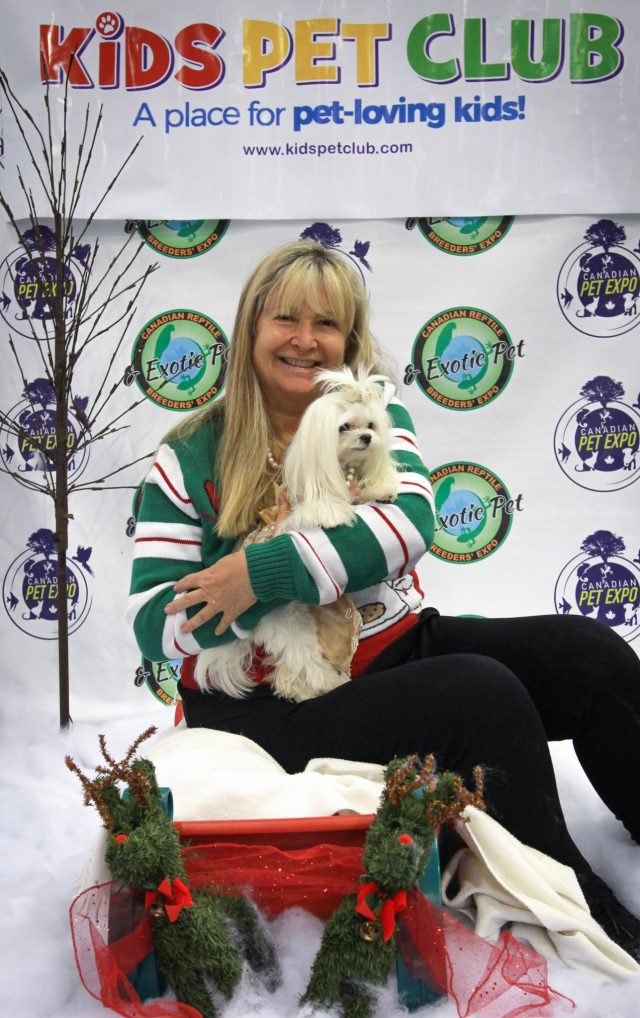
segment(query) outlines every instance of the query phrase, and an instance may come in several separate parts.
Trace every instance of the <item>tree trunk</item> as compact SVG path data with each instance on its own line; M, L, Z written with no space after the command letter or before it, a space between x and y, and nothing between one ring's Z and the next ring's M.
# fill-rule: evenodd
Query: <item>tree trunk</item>
M69 702L69 648L67 559L69 514L68 509L67 435L68 425L68 363L66 343L65 254L63 244L63 219L58 214L54 221L56 248L55 290L53 303L54 337L54 385L56 401L56 434L54 484L55 498L55 529L57 553L57 580L56 603L58 626L58 658L59 712L60 728L68 727L70 723Z

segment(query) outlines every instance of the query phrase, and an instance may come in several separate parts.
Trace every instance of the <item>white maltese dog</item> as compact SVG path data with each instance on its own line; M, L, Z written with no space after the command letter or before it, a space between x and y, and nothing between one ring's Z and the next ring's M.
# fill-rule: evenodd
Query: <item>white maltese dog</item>
M355 374L347 367L337 370L323 370L316 375L323 392L306 410L283 463L283 484L291 510L285 518L248 536L243 544L285 532L315 527L326 528L354 524L354 503L395 500L400 482L390 450L389 421L383 400L382 375ZM263 663L271 669L267 679L278 696L298 702L320 695L348 681L351 658L356 649L361 621L352 599L344 594L337 602L320 607L293 602L275 609L262 619L250 636L221 647L200 652L194 676L203 690L215 688L239 698L256 687L248 674L257 647L263 648Z

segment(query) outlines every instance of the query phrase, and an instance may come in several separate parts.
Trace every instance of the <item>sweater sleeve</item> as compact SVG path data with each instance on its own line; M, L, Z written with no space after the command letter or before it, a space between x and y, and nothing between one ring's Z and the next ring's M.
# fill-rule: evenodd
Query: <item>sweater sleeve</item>
M414 428L407 410L399 400L392 398L387 407L392 427L392 449L401 474L400 493L394 503L370 503L355 507L356 521L351 525L328 529L312 528L281 535L267 543L248 547L246 551L252 587L260 603L275 604L293 600L313 604L331 603L343 594L361 590L385 579L393 579L408 573L431 546L435 521L433 495L428 472L418 450Z
M160 661L197 654L203 649L226 643L239 637L255 626L261 617L275 607L275 602L254 605L248 618L242 616L221 636L214 634L219 615L187 635L179 630L186 617L184 612L166 616L164 608L174 597L173 584L188 574L205 568L232 551L234 540L222 541L215 534L212 520L205 518L194 502L197 486L188 462L194 458L186 449L165 444L160 446L143 486L137 513L133 566L127 615L142 653L149 660ZM209 449L196 442L198 454L209 458ZM195 607L188 611L189 616L199 610ZM201 466L201 477L207 476Z

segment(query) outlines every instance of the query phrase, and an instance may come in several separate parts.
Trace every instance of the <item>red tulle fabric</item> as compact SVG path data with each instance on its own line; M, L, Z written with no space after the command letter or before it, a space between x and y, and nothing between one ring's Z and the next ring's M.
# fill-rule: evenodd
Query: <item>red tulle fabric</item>
M547 1018L571 1012L575 1007L574 1002L553 990L547 983L547 962L531 948L504 931L497 944L493 945L478 936L449 913L432 904L415 887L409 894L407 907L399 918L398 948L409 972L437 992L446 993L455 1002L460 1018L477 1015L481 1018L514 1018L525 1015Z
M478 1014L479 1018L516 1018L521 1015L554 1016L572 1009L574 1003L548 987L546 962L537 953L505 932L497 945L487 943L445 911L430 904L416 888L410 893L407 907L398 917L398 945L408 970L438 992L447 993L455 1002L460 1018ZM286 852L272 846L223 843L185 848L184 855L191 890L220 890L227 893L249 893L260 909L272 916L291 906L300 906L326 919L347 894L358 891L362 848L322 844ZM70 918L75 956L81 979L87 990L109 1008L126 1018L202 1018L193 1007L161 999L143 1003L126 976L152 949L150 924L140 894L107 883L82 892L71 905Z
M123 914L134 914L137 910L139 895L127 889L119 893L116 885L109 883L89 888L76 897L70 908L70 924L75 957L81 981L90 994L108 1008L125 1018L202 1018L199 1011L183 1003L157 999L143 1003L125 973L133 970L140 961L153 950L150 925L146 915L127 933L117 939L113 936Z
M361 859L362 847L320 844L308 848L285 851L274 846L224 842L199 845L183 850L183 858L192 890L205 889L234 893L243 892L248 894L263 913L273 916L292 906L297 905L324 919L328 918L346 895L356 891L362 870Z

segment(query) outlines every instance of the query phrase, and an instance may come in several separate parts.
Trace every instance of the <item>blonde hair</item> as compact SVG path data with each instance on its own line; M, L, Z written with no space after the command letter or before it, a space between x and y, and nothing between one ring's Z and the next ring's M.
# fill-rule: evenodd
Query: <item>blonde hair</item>
M209 421L223 421L224 427L218 450L216 485L219 493L221 510L216 530L222 538L239 536L254 527L260 510L274 504L273 473L267 468L267 449L277 450L278 443L267 414L253 364L252 352L257 320L267 305L286 315L304 311L331 317L346 336L344 362L350 367L378 371L384 368L384 359L369 330L369 303L361 278L346 258L311 241L297 241L279 247L261 261L247 280L240 296L229 354L224 397L175 430L172 437L184 437Z

